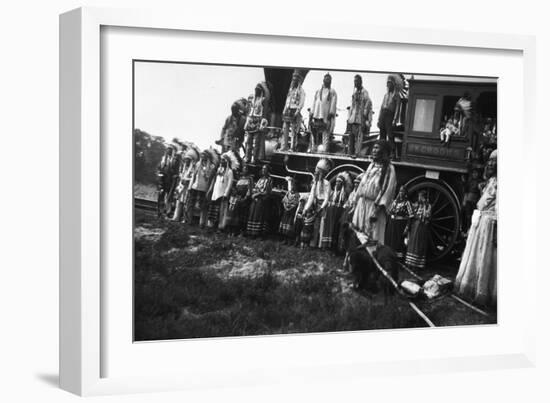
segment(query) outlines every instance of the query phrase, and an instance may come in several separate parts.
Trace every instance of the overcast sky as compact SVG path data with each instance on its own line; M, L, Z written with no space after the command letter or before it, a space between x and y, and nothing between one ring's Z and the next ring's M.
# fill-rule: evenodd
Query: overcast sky
M252 94L256 84L264 79L263 67L246 67L199 65L174 63L135 62L135 127L157 136L162 136L168 141L175 137L193 142L202 149L214 144L219 137L224 120L230 113L230 107L235 100ZM335 133L345 132L346 109L350 104L355 72L332 72L332 86L338 94L338 114ZM387 74L377 73L360 73L363 78L363 84L368 91L373 102L375 114L373 120L375 124L385 91ZM303 115L307 114L307 108L311 107L315 91L321 87L323 77L326 71L311 70L302 85L307 95Z

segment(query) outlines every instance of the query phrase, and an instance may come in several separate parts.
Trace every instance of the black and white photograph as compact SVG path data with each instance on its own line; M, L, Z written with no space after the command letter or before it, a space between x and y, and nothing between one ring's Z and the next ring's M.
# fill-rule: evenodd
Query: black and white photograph
M134 270L133 277L134 341L142 341L312 333L497 324L497 77L427 75L419 72L329 70L296 66L245 66L150 60L133 60L133 141Z

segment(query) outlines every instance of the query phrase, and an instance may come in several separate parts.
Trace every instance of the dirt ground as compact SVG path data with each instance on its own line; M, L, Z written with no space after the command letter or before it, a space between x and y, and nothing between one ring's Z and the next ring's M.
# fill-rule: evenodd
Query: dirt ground
M136 210L135 243L135 340L147 340L268 334L425 327L425 323L410 307L404 297L394 296L387 301L381 296L354 291L352 275L343 268L343 257L329 252L312 249L303 250L282 244L277 238L256 239L233 237L214 231L158 219L152 214ZM494 323L495 319L478 314L448 297L443 297L433 301L417 301L418 306L438 326ZM454 268L448 265L439 267L440 274L449 276ZM427 277L438 271L436 266L422 274ZM413 278L402 270L400 280Z

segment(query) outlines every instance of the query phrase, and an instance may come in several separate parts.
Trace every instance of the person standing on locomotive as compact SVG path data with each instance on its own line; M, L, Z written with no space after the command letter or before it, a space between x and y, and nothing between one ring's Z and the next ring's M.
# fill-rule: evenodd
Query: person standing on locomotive
M396 74L390 74L387 78L387 91L384 96L379 115L377 125L380 130L380 139L384 140L388 139L391 149L391 153L390 158L394 158L396 155L396 150L393 129L394 126L399 119L398 108L400 101L400 95L399 95L401 84L401 80Z
M281 151L285 151L288 150L288 142L289 132L290 130L291 142L290 147L291 151L295 151L298 139L299 131L302 120L301 110L304 105L306 95L301 85L302 79L301 75L297 72L294 72L292 78L291 86L290 86L283 111L283 122L281 144Z
M215 167L212 163L212 158L210 153L206 150L201 152L200 159L195 165L189 187L188 198L186 204L186 216L187 214L186 222L193 223L193 218L197 209L200 213L204 208L206 200L206 194L210 186Z
M272 187L272 179L271 179L268 165L263 165L261 172L261 176L256 183L253 189L251 199L252 197L247 225L247 235L254 237L265 234L267 227L267 207L269 203L269 199L268 198L271 193Z
M372 103L367 90L363 87L361 75L355 75L354 80L354 91L352 95L352 103L349 110L349 114L347 122L350 130L349 139L349 147L348 151L349 155L358 157L361 151L363 142L363 136L369 134L372 121Z
M210 228L214 228L217 224L219 229L223 230L225 226L225 218L227 213L229 196L233 185L233 179L232 160L228 153L224 153L221 157L220 165L217 170L215 178L213 182L210 200L211 200L208 211L208 217L207 226Z
M321 223L324 216L325 210L328 204L331 191L331 186L329 181L325 179L326 174L328 173L332 165L331 161L325 158L321 158L316 165L314 177L310 193L303 212L304 217L304 227L301 231L305 234L311 234L309 241L310 247L320 247L320 237L323 230ZM303 240L308 238L303 236Z
M366 234L371 242L376 243L384 244L387 213L387 209L391 204L394 197L396 186L396 175L394 167L389 158L390 151L390 147L386 140L378 140L373 146L372 153L373 161L362 176L361 181L358 187L356 197L356 205L353 213L352 224L355 229Z
M265 151L264 136L264 131L268 124L270 92L266 83L262 82L256 85L254 95L251 101L250 110L245 125L244 129L246 133L245 162L251 162L254 164L264 158Z
M222 153L232 150L239 153L244 137L244 133L245 119L242 114L242 106L238 102L234 102L231 107L231 115L228 116L225 121L221 131L220 140L216 141L217 144L222 146Z
M491 154L485 168L485 177L487 181L472 217L472 222L454 286L455 292L467 299L485 306L495 306L497 301L497 218L498 213L497 190L497 152L495 149Z
M330 152L330 141L335 125L336 110L337 104L337 94L335 90L331 88L332 77L328 72L324 77L322 87L316 91L314 98L313 105L310 111L309 124L311 132L310 143L308 152L316 152L320 141L321 136L322 147L321 151Z

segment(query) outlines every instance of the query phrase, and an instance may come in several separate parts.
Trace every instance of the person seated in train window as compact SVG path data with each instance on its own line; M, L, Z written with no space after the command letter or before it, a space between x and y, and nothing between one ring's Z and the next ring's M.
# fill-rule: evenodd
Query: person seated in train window
M222 146L222 153L232 150L239 154L244 138L244 128L246 120L243 114L244 106L238 100L231 105L231 114L226 119L221 131L220 139L215 143Z
M294 222L300 199L300 195L296 189L296 183L294 179L290 177L286 177L288 188L286 193L282 200L283 212L280 222L279 229L279 234L282 236L284 244L291 244L295 238L295 233Z
M458 121L455 119L450 118L446 121L445 125L440 131L440 138L441 144L448 147L450 144L451 137L454 136L458 135L459 131L458 126Z
M428 200L427 191L423 189L418 192L417 200L412 206L413 216L408 234L407 251L405 261L407 265L420 269L424 269L426 265L426 260L430 234L429 226L432 213L432 207Z
M349 110L349 114L347 122L350 126L349 143L348 155L358 157L361 151L363 142L363 137L369 134L372 121L372 102L368 92L363 86L362 76L358 75L355 75L354 80L354 91L352 95L351 105Z
M331 190L331 184L325 177L332 167L332 162L325 158L321 158L316 165L315 171L310 193L304 209L304 227L302 231L304 235L303 243L309 238L309 247L319 248L321 246L320 241L321 234L323 229L321 225L322 219L325 215L326 209L328 203Z
M470 229L472 215L476 205L481 195L480 186L482 179L480 173L478 169L472 169L467 180L465 184L464 193L462 204L463 224L462 230L464 234Z
M387 90L384 96L380 110L377 126L380 130L380 139L384 140L388 140L391 148L390 158L392 159L397 156L395 155L396 150L393 129L399 119L399 114L398 107L400 103L400 91L403 85L400 77L396 74L389 74L386 83Z
M290 147L291 151L296 151L296 149L302 118L301 111L304 105L306 95L301 85L303 78L298 72L294 72L292 78L291 86L288 92L283 111L282 118L283 122L281 142L280 146L282 151L288 150L288 145L289 131L290 133Z
M335 125L337 102L337 93L331 86L332 78L330 74L326 73L323 79L323 83L320 89L316 91L309 117L309 125L311 133L308 152L317 152L315 151L329 152L331 138ZM321 145L320 149L317 148Z
M245 162L249 162L256 163L265 158L265 151L264 132L268 125L269 105L271 93L266 82L261 82L256 85L253 97L250 104L250 109L245 124L244 128L246 135L245 158Z

